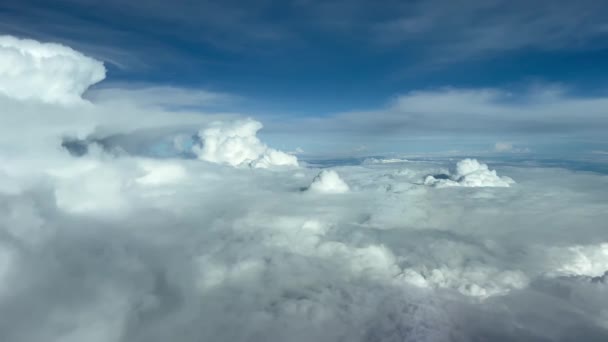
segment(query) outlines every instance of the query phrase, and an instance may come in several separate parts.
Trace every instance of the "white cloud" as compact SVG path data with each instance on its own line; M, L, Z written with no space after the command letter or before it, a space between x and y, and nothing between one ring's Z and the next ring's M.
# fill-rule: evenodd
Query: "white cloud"
M403 272L405 281L413 285L421 287L442 288L454 289L466 296L475 297L484 299L489 297L508 294L510 291L524 288L528 285L529 281L523 272L519 271L501 271L485 267L464 267L460 269L456 269L443 266L443 267L429 270L424 267L420 273L414 270L408 269Z
M480 163L475 159L465 159L458 162L456 166L456 173L448 178L446 174L446 178L436 178L439 176L429 175L424 180L424 184L433 186L442 187L460 186L467 187L508 187L515 182L510 177L499 177L495 170L490 170L486 164Z
M297 157L288 154L268 147L259 140L256 134L263 126L260 122L250 119L231 122L215 122L198 132L203 146L194 146L193 150L197 155L199 159L211 162L227 164L232 166L247 165L257 168L266 168L274 166L298 166Z
M366 158L363 163L366 164L377 164L396 163L401 163L408 162L408 160L407 159L399 158L372 158Z
M72 103L81 101L81 95L86 91L88 87L104 79L106 70L102 63L84 55L68 47L51 43L40 43L34 40L20 39L10 36L0 36L0 94L21 100L27 100L31 99L57 103Z
M465 139L474 139L494 144L496 135L504 136L528 134L530 139L537 139L559 133L564 135L562 142L577 142L576 138L603 137L604 132L608 127L608 120L604 114L604 108L608 106L608 98L604 96L577 97L569 93L567 89L547 86L532 88L522 93L513 93L506 89L474 89L442 88L424 91L411 91L398 97L383 107L365 111L350 111L323 117L294 119L294 134L301 134L302 129L320 134L325 133L330 141L340 138L349 141L353 135L368 137L381 137L386 141L393 141L397 144L406 141L417 141L422 150L431 147L433 142L439 142L445 146L447 138L450 144ZM530 152L524 147L514 146L517 152ZM385 148L397 148L389 145Z
M230 340L260 336L269 341L281 340L288 333L292 340L305 341L312 335L327 342L345 336L354 341L372 335L381 342L402 331L401 338L434 341L463 323L445 310L485 310L487 301L509 308L512 316L501 323L534 330L534 324L513 321L527 316L526 309L516 307L519 294L544 291L533 287L537 281L558 281L554 274L600 275L603 267L599 249L579 249L580 243L608 239L602 227L607 205L601 189L608 185L606 177L548 169L510 168L522 183L515 189L454 187L451 192L416 184L422 175L447 169L448 164L419 162L375 164L337 168L350 181L347 187L334 170L323 170L310 189L358 189L338 196L300 196L297 190L320 170L303 168L269 173L254 169L228 168L195 160L161 160L93 155L64 161L61 170L53 170L47 183L53 196L38 184L22 184L28 189L17 194L0 194L0 230L11 238L0 243L3 258L0 308L33 307L40 328L32 330L17 322L3 328L10 340L35 339L43 335L52 342L77 337L118 341L118 336L128 336L130 340L162 340L178 331L193 331L183 336L183 342L201 339ZM473 162L461 163L457 173L466 175L485 169ZM593 307L567 302L560 309L573 314ZM36 245L34 256L19 246ZM557 319L548 311L543 311L540 319ZM582 289L590 300L602 296ZM577 223L577 237L573 239L571 225ZM494 322L485 326L491 331L501 326ZM464 330L465 336L474 336L475 331ZM496 308L485 315L494 318ZM235 327L226 331L221 324ZM309 177L293 177L300 172Z
M57 174L56 181L55 195L56 205L60 208L71 213L78 213L89 212L107 214L111 213L116 214L120 211L128 207L127 199L124 195L126 189L129 185L124 179L119 170L109 165L99 164L93 162L92 165L87 165L86 168L77 171L72 169L75 165L71 165L67 169L65 174Z
M456 335L463 340L560 340L592 334L605 341L606 313L606 228L608 176L553 168L502 166L497 170L518 180L518 186L507 189L494 186L510 181L476 160L462 160L447 181L459 184L447 191L419 183L425 175L447 174L451 165L440 160L362 164L321 170L309 167L277 168L276 172L224 165L294 165L297 160L267 146L257 138L260 122L198 113L173 113L166 109L141 108L136 100L121 107L106 102L70 106L4 98L0 102L8 114L0 117L0 325L3 341L166 341L176 337L182 342L209 341L450 341ZM203 159L154 159L122 153L110 154L100 147L104 138L120 140L118 146L154 141L157 136L167 137L168 148L191 149L187 134L173 127L201 128L201 146L196 150ZM100 137L83 157L73 157L59 147L63 136L71 134L79 138ZM341 195L302 194L303 187L313 192L337 192Z
M514 143L506 142L497 142L494 146L494 151L498 153L529 153L531 152L530 148L524 147L518 147L513 144Z
M349 186L342 180L337 172L333 170L322 170L313 180L308 189L309 191L323 193L344 193L349 191Z
M550 252L550 257L563 262L555 267L557 269L551 272L556 275L569 276L601 277L608 272L608 243L602 243L594 245L576 245L565 248L556 248Z
M497 142L494 148L496 152L508 152L513 150L513 146L511 143L507 142Z

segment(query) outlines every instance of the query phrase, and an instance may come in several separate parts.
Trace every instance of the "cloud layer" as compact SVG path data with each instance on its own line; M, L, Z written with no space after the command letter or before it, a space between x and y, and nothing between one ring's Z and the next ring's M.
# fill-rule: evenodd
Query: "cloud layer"
M311 196L298 190L308 184L329 184L336 169L321 171L307 168L274 172L187 160L164 160L90 155L69 160L60 170L49 170L45 185L24 185L24 191L0 194L2 240L0 244L1 268L0 307L13 313L1 328L7 341L39 340L134 341L161 341L181 331L179 341L264 339L268 341L293 340L378 340L452 341L457 333L465 340L498 336L509 340L569 339L567 333L605 338L608 333L601 303L605 303L605 248L598 241L608 241L602 226L608 204L605 198L606 176L579 174L557 169L508 168L502 171L519 180L517 188L457 188L448 192L418 184L422 176L452 165L420 162L374 164L336 168L351 189L336 196ZM568 322L568 330L545 330L542 325ZM561 287L578 295L563 298L553 287ZM38 329L27 329L25 315L38 321ZM551 301L551 308L541 310L543 301ZM538 303L521 307L521 301ZM535 322L525 318L537 314Z
M150 106L150 101L76 101L67 107L59 98L79 97L80 93L64 90L52 101L40 98L1 96L0 163L0 340L10 342L49 341L107 342L202 341L469 341L473 340L564 341L604 341L608 338L606 228L608 177L596 173L504 164L493 170L478 160L466 159L455 164L438 160L415 161L393 158L321 169L299 164L296 158L267 146L256 135L262 123L236 115L178 111ZM429 174L438 182L459 184L446 190L420 183ZM194 159L175 154L159 156L165 150L197 153ZM58 74L84 86L81 74ZM37 80L38 72L21 74L25 83ZM79 146L85 153L71 153L66 146ZM37 65L33 59L23 58L20 62Z

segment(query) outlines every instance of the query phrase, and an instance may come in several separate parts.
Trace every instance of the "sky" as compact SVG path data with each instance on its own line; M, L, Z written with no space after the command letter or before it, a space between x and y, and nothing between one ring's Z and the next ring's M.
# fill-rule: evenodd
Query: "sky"
M608 341L608 98L605 89L608 6L592 1L459 1L288 1L276 2L24 0L0 2L0 342L199 342L304 341L338 342Z
M598 107L607 94L605 75L608 70L608 10L602 1L586 0L573 3L562 1L465 1L455 4L432 0L410 1L241 1L137 1L126 4L122 1L99 2L82 0L27 1L4 1L0 6L0 32L26 38L63 43L103 62L108 70L107 78L92 89L129 84L133 86L167 86L233 96L233 100L222 103L217 109L266 118L266 134L276 133L283 122L337 117L364 112L366 117L381 117L370 131L356 133L369 141L367 149L376 152L392 152L383 138L400 140L413 138L411 132L394 129L394 120L382 121L391 112L402 118L396 125L413 127L427 138L432 135L438 138L432 145L415 143L416 149L401 148L398 152L430 152L447 152L446 132L421 121L444 120L435 117L436 109L424 107L412 110L396 104L422 93L436 98L431 102L455 101L439 115L450 118L463 115L468 117L454 119L448 139L467 152L484 150L503 140L543 153L556 153L557 148L582 153L607 149L602 133L607 128L603 108L572 107L557 120L533 105L549 93L555 94L552 103L598 100ZM491 108L505 112L483 124L467 116L485 115L467 106L468 94L489 92L500 94L489 103L496 107L506 102L521 105L512 112L525 111L526 118L519 118L517 124L504 123L513 108ZM353 145L355 139L345 126L340 140ZM323 148L310 145L301 148L319 153ZM591 110L598 112L591 118L578 119ZM345 153L355 151L355 147L343 147ZM290 137L284 137L273 138L277 143ZM457 92L463 94L462 98L450 97ZM470 125L472 132L460 126Z

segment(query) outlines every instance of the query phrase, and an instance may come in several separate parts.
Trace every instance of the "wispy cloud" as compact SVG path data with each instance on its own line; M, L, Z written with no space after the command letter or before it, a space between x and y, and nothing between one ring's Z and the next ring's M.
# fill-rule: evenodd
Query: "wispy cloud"
M525 1L468 1L456 3L431 0L425 0L405 7L403 11L397 11L394 18L383 22L376 23L375 29L378 41L390 44L414 44L425 51L430 59L441 62L458 61L467 58L481 57L504 52L523 49L554 50L571 49L594 49L598 47L598 39L606 40L607 9L600 2L594 1L564 2L538 1L531 4Z
M204 1L193 2L139 1L126 3L116 0L100 2L85 0L62 0L51 3L25 0L0 4L1 28L9 33L20 33L39 38L69 39L73 43L96 41L97 47L82 45L90 54L97 50L99 55L114 59L116 64L127 64L127 54L138 54L152 50L161 54L154 57L187 58L188 52L181 48L186 44L195 44L229 54L265 54L283 50L297 51L302 48L316 48L319 34L339 40L346 39L371 49L395 49L397 53L415 56L417 63L440 62L452 62L523 49L555 50L574 49L593 49L606 47L608 10L601 2L590 0L571 2L538 1L531 5L525 1L466 1L457 3L433 0L411 2L387 1L380 6L374 1L318 1L294 0L278 4L266 1L257 2L231 1L224 2ZM113 51L119 47L127 52ZM214 53L207 56L212 61ZM86 31L79 29L86 26Z
M578 97L550 88L535 88L523 94L516 94L502 89L467 89L449 88L421 91L413 91L398 97L385 108L367 111L341 113L324 118L306 119L310 123L324 129L366 134L407 134L420 135L449 133L454 134L485 134L508 133L543 134L599 134L608 128L608 121L604 108L608 108L608 97Z

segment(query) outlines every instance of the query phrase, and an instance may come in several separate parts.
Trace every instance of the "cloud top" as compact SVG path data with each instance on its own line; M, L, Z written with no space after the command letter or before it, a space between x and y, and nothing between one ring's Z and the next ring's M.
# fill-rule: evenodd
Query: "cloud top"
M73 103L82 101L81 95L92 85L101 81L105 78L106 70L102 62L86 56L68 47L53 43L44 43L27 39L20 39L10 36L0 36L0 94L19 100L28 100L32 99L50 103Z
M308 189L310 191L320 193L344 193L349 191L349 187L347 183L342 179L336 171L332 170L322 170L313 180L311 184Z
M425 178L424 184L433 186L442 187L458 186L469 187L509 187L510 185L515 183L511 178L498 176L495 170L490 170L487 164L481 163L475 159L466 158L458 162L456 166L456 173L450 176L442 177L430 175Z

